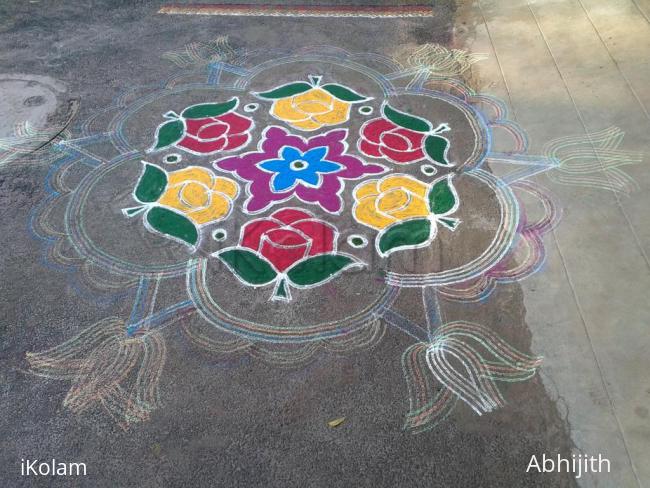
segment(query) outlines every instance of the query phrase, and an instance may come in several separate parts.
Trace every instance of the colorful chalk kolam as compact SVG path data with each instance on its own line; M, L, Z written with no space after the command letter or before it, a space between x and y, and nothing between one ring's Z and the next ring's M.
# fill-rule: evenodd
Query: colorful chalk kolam
M307 49L273 56L261 51L248 53L234 64L234 53L219 61L206 61L195 72L180 72L160 87L135 89L83 128L79 137L58 144L63 156L54 163L48 197L34 215L34 234L43 242L46 260L83 278L73 283L80 291L87 283L91 294L130 297L134 302L130 317L100 321L65 343L40 353L29 353L32 370L57 379L73 379L64 403L75 413L102 406L123 428L147 418L160 403L157 387L165 363L165 327L179 323L193 343L216 354L248 354L281 366L310 362L321 351L347 352L367 348L382 340L386 326L405 333L416 342L403 353L402 363L411 402L405 428L418 433L435 427L461 402L481 415L504 404L498 384L532 378L541 360L517 351L488 326L461 321L444 324L440 311L442 299L467 303L486 299L499 283L517 281L535 272L543 261L543 236L559 222L552 198L528 180L529 156L524 145L506 156L491 151L492 129L506 125L506 112L498 100L475 94L456 80L437 79L454 89L435 91L426 86L432 70L418 67L415 69L376 55L365 58L338 49ZM407 287L420 288L427 324L414 323L398 310L400 290ZM406 270L402 266L405 256L434 265L427 255L433 249L452 254L434 267ZM511 179L498 177L480 167L489 158L491 165L503 161L519 170ZM535 222L526 217L522 195L542 203L544 215ZM466 239L482 225L485 235L471 251L451 244ZM108 371L106 365L125 353L133 360L122 362L119 371ZM518 144L526 139L513 124L508 126ZM109 143L116 153L107 158L99 148ZM540 163L546 172L555 168L552 161ZM90 130L107 119L107 130ZM151 129L143 135L139 128L147 120ZM491 114L477 110L478 102L492 110Z

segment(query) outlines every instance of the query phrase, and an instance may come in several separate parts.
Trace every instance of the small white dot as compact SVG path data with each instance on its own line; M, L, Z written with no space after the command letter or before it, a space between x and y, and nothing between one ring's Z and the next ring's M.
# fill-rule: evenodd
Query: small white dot
M217 229L212 232L212 235L213 239L220 242L226 240L227 236L227 231L223 229Z
M367 246L368 242L366 238L362 236L357 234L352 234L354 235L350 235L347 239L347 243L352 247L357 248L362 248Z
M163 160L166 164L177 164L182 160L182 156L181 155L176 153L172 153L165 156Z
M425 164L420 167L421 172L427 176L431 176L437 174L437 170L433 165Z

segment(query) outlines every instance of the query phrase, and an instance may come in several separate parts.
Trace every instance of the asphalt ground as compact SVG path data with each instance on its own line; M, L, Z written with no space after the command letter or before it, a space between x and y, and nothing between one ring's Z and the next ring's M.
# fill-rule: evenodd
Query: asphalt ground
M39 143L34 150L0 169L1 258L2 278L0 282L2 384L0 434L3 486L290 486L483 487L574 486L575 478L565 473L540 475L525 472L532 454L572 452L569 426L538 377L503 388L507 403L501 410L480 417L463 405L433 430L415 434L402 429L409 398L399 358L413 340L389 326L374 347L341 353L320 349L304 364L277 368L251 354L215 355L199 351L178 326L166 328L166 360L160 386L161 404L147 421L134 423L125 431L99 407L76 414L63 406L71 383L31 375L25 354L55 346L108 316L129 317L133 294L116 297L90 291L68 270L47 265L42 242L33 235L28 224L36 206L47 196L46 179L51 161L46 161ZM10 136L15 124L25 117L50 130L54 139L64 127L70 137L80 136L78 125L115 103L115 98L136 86L156 85L180 69L162 54L224 35L235 50L300 50L308 46L331 46L355 53L377 53L392 57L428 42L459 49L454 33L459 20L454 2L436 2L433 17L405 19L224 17L159 15L159 2L102 2L4 3L0 8L0 82L10 101L1 127L4 138ZM530 352L531 338L520 284L502 284L480 307L443 303L444 319L479 322L499 327L503 338L522 351ZM311 298L302 309L268 305L262 293L247 303L227 286L222 288L229 306L253 319L299 324L304 316L328 316L354 309L358 289L367 296L375 292L369 278L356 276L330 291L339 302L333 310L330 299ZM20 464L23 457L87 463L87 477L55 479L20 476ZM394 307L418 323L424 321L418 290L404 290ZM95 222L109 245L128 253L128 243L121 242L119 232L102 231L102 219ZM160 301L174 302L182 277L160 291ZM133 121L132 134L150 134L152 117ZM463 240L464 250L471 253L486 237L469 233ZM183 318L185 326L201 326L199 317ZM281 81L285 73L280 69L264 82ZM326 422L344 416L342 425L332 429ZM478 195L475 203L478 208L490 207Z

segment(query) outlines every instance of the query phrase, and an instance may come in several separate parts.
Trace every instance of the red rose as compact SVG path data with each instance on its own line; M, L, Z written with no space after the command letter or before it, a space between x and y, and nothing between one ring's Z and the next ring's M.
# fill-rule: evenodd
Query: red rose
M426 134L410 130L399 126L384 118L376 118L365 123L361 129L361 138L359 139L358 148L364 155L379 158L386 158L396 163L410 163L418 161L426 157L423 149L423 141Z
M294 208L285 208L274 212L270 216L253 220L242 226L239 245L225 248L213 254L245 285L257 287L275 284L271 300L291 301L291 288L303 289L318 286L338 276L346 270L354 267L359 268L365 266L363 262L348 254L336 252L338 234L335 227L328 223L316 218L309 212Z
M252 127L253 123L252 119L240 115L234 112L229 112L219 116L202 118L185 119L185 131L182 139L174 144L195 153L202 154L210 154L219 151L234 150L247 144L251 137L247 131Z
M272 264L278 272L282 272L298 261L308 256L313 256L331 252L335 250L335 241L336 231L334 227L323 221L315 218L308 212L291 208L276 211L268 217L254 220L246 223L242 229L240 245L258 252Z

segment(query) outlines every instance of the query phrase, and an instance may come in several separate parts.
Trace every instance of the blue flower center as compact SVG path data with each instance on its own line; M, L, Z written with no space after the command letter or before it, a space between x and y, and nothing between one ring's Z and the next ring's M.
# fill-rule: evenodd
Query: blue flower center
M271 180L271 191L276 192L284 192L292 189L300 184L314 188L321 187L323 180L323 175L341 170L342 165L326 159L328 147L316 147L303 152L293 147L287 146L280 151L279 159L268 160L258 163L258 167L266 172L273 173Z

